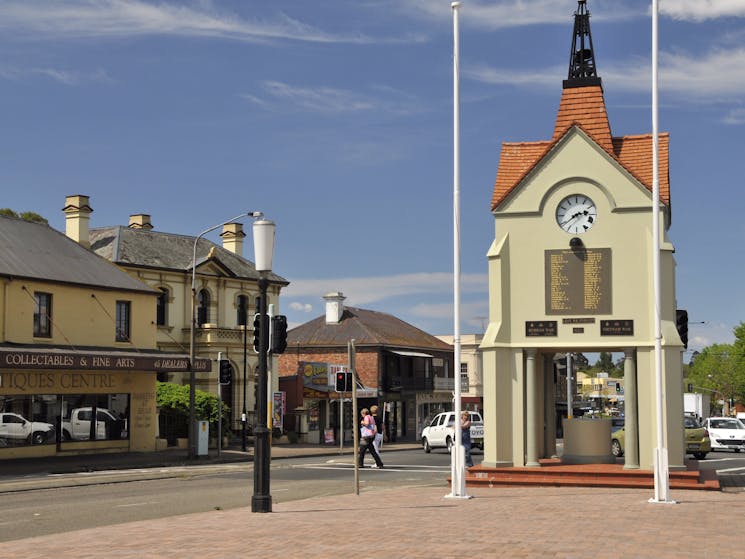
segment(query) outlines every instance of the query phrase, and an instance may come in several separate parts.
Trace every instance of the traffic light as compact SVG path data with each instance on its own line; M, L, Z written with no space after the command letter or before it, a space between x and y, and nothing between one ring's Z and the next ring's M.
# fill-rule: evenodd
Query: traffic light
M262 326L262 322L267 326L269 322L269 317L265 315L263 321L261 320L261 316L258 312L254 316L254 352L259 353L260 342L259 338L261 335L261 329L265 326ZM267 335L269 334L269 330L267 327Z
M336 380L335 387L337 392L348 392L352 390L352 373L347 371L340 371L336 373Z
M272 337L271 350L273 354L281 354L286 350L287 344L287 318L283 315L277 315L272 317Z
M227 360L219 360L219 383L222 385L226 385L232 383L233 369L232 364Z
M616 382L615 388L617 393L620 393L621 391L621 384L618 382Z
M676 327L681 340L685 348L687 349L688 343L688 314L686 310L677 309L676 312Z

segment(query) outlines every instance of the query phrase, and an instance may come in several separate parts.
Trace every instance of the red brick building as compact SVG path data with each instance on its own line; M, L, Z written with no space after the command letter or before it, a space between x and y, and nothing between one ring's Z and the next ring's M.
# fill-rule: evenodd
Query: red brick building
M324 430L333 430L337 441L339 426L343 423L346 440L351 440L351 405L345 405L343 420L339 411L339 395L333 385L336 368L348 366L348 341L355 340L359 407L388 403L385 420L386 430L391 440L416 440L426 420L440 411L452 409L453 378L456 373L453 347L433 336L389 314L380 312L343 306L344 296L340 293L330 293L325 296L327 313L289 331L287 349L279 358L279 372L280 390L287 393L286 430L296 430L307 442L323 442Z

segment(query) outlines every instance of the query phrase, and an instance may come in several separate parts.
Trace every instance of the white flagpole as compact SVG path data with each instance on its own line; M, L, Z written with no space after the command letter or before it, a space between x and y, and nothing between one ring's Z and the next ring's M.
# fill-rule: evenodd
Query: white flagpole
M467 498L465 490L465 455L461 437L460 415L461 407L460 362L461 347L460 336L460 112L459 89L459 31L458 18L460 2L452 2L454 47L453 68L453 119L454 135L453 196L454 276L454 406L454 423L455 439L451 454L451 493L447 496L455 498Z
M657 443L654 456L654 497L649 501L656 503L673 503L669 499L669 475L668 454L665 442L663 423L664 404L662 372L661 331L661 282L660 259L660 199L659 174L658 94L658 0L652 0L652 114L653 160L652 223L653 247L654 320L656 399L656 435Z

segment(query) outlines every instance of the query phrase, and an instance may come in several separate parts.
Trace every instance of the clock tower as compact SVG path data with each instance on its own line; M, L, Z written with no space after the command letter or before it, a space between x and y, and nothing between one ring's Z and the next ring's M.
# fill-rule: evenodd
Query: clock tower
M613 136L608 118L602 81L598 74L586 1L579 0L575 16L569 67L550 140L503 143L491 201L495 236L488 253L489 289L489 325L483 339L485 448L483 466L539 466L539 459L556 455L557 403L565 403L556 381L564 375L553 363L571 353L619 352L624 355L625 467L652 469L656 435L656 407L652 213L653 147L652 134ZM668 159L669 135L659 135L660 187L659 218L662 295L662 388L665 405L664 434L671 469L684 468L682 387L681 374L683 345L676 329L675 269L674 248L667 235L671 220ZM565 452L572 443L570 429L565 432ZM591 454L573 458L593 462Z

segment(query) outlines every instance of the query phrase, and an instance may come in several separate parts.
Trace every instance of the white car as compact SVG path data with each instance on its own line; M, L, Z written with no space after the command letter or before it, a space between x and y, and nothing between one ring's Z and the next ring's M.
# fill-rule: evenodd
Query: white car
M455 413L451 411L438 414L422 431L421 437L423 449L427 453L431 452L432 448L446 448L450 452L454 443L454 432L455 434L454 421ZM469 411L471 423L470 429L472 448L478 448L483 450L483 439L484 433L482 416L477 412Z
M41 444L54 441L54 425L44 422L32 422L15 413L8 412L0 413L0 439L9 439L27 441L31 444Z
M706 419L705 424L710 436L712 451L729 450L736 452L745 451L745 424L737 418L729 417L712 417Z

